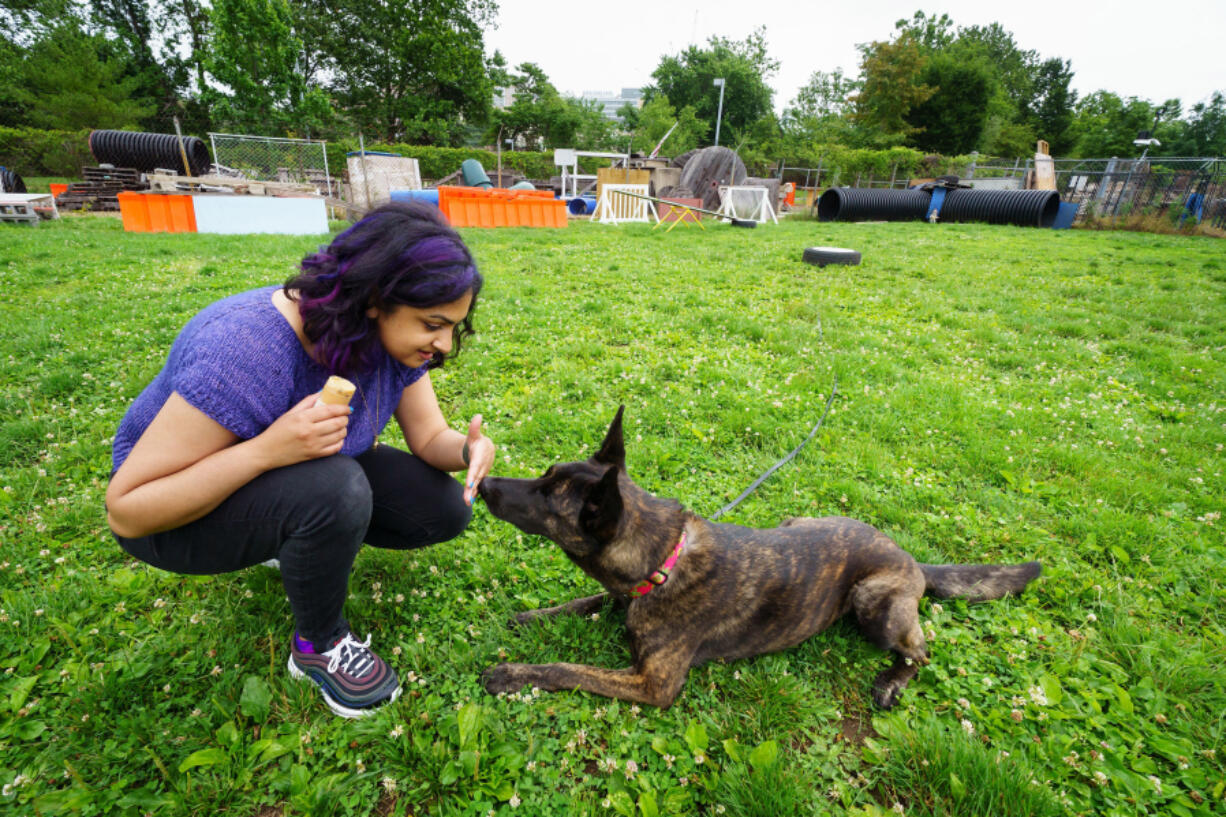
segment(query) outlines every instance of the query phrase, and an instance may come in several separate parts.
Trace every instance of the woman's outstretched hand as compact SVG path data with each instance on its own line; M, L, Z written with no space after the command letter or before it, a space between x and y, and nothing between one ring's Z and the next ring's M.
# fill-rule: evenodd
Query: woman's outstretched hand
M479 414L471 418L465 442L468 450L468 465L463 496L467 504L473 505L479 483L491 471L494 461L495 447L492 441L481 432L483 416Z

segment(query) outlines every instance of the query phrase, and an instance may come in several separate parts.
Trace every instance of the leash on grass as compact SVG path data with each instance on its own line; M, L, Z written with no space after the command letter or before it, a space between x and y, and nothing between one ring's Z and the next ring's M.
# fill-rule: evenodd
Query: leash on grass
M814 436L823 424L837 394L838 380L837 372L835 372L831 392L827 400L822 414L807 436L789 453L771 466L737 497L714 514L709 520L714 521L735 507L751 494L768 478L781 467L791 461ZM819 319L819 340L822 339L822 327Z

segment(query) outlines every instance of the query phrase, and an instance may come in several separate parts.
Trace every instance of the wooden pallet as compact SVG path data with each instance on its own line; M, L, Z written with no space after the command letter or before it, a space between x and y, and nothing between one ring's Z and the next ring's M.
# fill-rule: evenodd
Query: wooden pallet
M131 168L82 167L82 178L88 183L116 183L125 185L124 189L144 189L144 183L138 170Z
M194 192L222 190L238 194L261 195L318 195L315 186L310 184L263 181L215 175L194 176L190 177L173 174L150 173L146 175L152 189L161 192Z
M140 172L131 168L82 167L82 176L84 181L70 183L67 190L56 200L61 210L117 211L119 209L117 196L118 192L130 190L143 190L148 188L148 184L144 181Z

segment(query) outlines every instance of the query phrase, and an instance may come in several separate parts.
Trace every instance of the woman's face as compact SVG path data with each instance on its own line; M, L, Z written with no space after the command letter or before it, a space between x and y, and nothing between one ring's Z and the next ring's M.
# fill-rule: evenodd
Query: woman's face
M448 354L452 346L454 327L468 315L473 299L471 289L455 301L430 307L422 308L399 304L384 312L372 307L367 314L377 321L380 340L388 354L406 366L417 367L427 364L437 353Z

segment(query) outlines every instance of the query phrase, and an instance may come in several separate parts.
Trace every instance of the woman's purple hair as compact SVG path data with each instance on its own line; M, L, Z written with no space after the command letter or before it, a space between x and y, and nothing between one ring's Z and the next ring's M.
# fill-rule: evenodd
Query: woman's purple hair
M376 322L366 315L370 306L386 312L400 305L425 308L454 301L471 291L473 300L468 313L454 328L452 357L458 355L464 337L474 334L471 319L483 281L469 250L435 207L415 202L386 204L374 210L339 235L328 246L302 260L299 273L287 280L282 290L297 301L307 339L314 344L316 358L332 373L342 375L364 371L373 364L380 344ZM427 365L430 369L445 364L441 351Z

